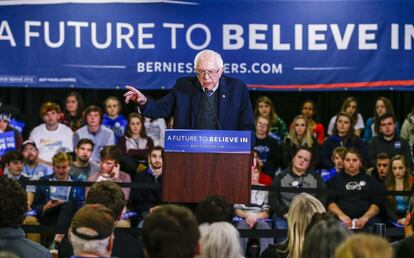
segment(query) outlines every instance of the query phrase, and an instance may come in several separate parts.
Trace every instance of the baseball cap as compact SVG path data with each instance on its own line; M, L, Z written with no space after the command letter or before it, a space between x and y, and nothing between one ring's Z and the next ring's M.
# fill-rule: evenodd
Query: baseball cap
M113 233L114 227L114 217L112 211L104 206L99 204L94 204L92 205L85 205L77 211L72 220L71 227L71 233L80 238L86 240L100 240L104 239L108 237Z
M25 150L23 149L27 146L26 145L30 144L34 146L34 148L38 149L37 148L36 143L32 140L27 140L23 142L22 145L22 150Z

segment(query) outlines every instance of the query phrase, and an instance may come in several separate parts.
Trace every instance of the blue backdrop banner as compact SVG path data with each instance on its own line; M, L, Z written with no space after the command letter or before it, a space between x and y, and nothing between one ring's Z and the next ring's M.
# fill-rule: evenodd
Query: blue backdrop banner
M0 86L100 88L115 88L130 84L142 89L170 89L178 77L194 74L192 62L196 52L208 48L221 53L225 63L225 74L244 80L251 89L272 90L332 90L355 89L368 90L389 89L414 90L414 1L379 0L299 1L254 0L170 1L101 1L88 2L54 0L34 1L0 1Z

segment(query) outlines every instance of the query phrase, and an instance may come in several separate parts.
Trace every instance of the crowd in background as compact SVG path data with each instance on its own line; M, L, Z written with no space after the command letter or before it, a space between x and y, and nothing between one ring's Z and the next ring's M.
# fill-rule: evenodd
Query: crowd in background
M273 191L251 190L251 203L234 205L228 218L219 221L227 221L239 229L288 229L287 238L261 238L257 241L258 253L263 257L305 257L318 249L312 241L325 234L328 239L334 231L338 246L351 234L348 229L362 229L371 227L378 222L397 227L407 227L411 224L409 195L394 195L385 197L366 193L365 191L412 191L413 148L414 140L414 110L409 113L404 121L397 121L392 104L386 97L379 97L373 105L373 113L365 121L358 109L358 101L353 97L346 98L337 114L331 118L329 124L324 125L317 120L317 105L311 100L304 101L292 121L283 121L283 110L276 111L272 99L262 95L255 103L255 129L254 164L252 168L251 185L276 186ZM82 187L36 186L28 184L30 180L99 182L103 181L147 183L161 185L162 179L164 132L168 125L173 129L173 121L147 118L135 111L125 116L122 113L122 102L114 96L106 98L102 106L85 104L80 93L74 91L67 94L62 107L53 102L44 102L38 111L43 123L32 129L27 139L23 138L16 110L5 105L0 106L0 134L8 133L2 149L7 149L0 157L2 175L18 181L26 191L28 214L22 223L30 225L55 225L59 227L68 228L74 215L83 205L91 189ZM117 220L118 227L145 227L144 219L161 205L161 189L137 189L121 188L126 201ZM234 253L234 257L243 257L252 241L247 238L239 238L237 231L225 224L202 225L202 220L198 217L202 242L200 254L205 257L222 257L202 250L214 242L208 234L230 234L241 244L230 246L226 253ZM28 234L29 238L48 247L54 242L61 243L64 235L50 235ZM313 196L278 190L282 188L315 189ZM336 246L326 243L326 248L330 248L328 257L333 257ZM313 213L322 214L328 210L330 215L322 215L318 218L312 218ZM336 253L346 252L343 246ZM212 216L212 210L207 210L208 217ZM369 236L363 240L369 242Z

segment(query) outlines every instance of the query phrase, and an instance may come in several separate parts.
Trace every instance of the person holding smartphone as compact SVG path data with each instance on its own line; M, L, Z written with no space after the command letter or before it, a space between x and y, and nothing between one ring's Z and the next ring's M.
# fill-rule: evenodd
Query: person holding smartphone
M119 165L121 155L121 151L114 145L105 146L100 152L101 158L98 173L93 173L89 176L88 181L91 182L110 181L115 182L130 183L131 179L130 175L120 170L120 163ZM129 199L130 188L122 188L126 199Z

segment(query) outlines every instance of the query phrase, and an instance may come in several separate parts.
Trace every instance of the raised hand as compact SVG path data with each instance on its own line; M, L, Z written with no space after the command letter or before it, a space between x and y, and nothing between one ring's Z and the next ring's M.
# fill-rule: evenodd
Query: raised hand
M140 91L133 87L128 85L127 85L124 87L128 90L124 95L125 99L125 103L127 104L131 101L132 101L140 105L144 105L147 101L147 99L144 94L143 95Z

